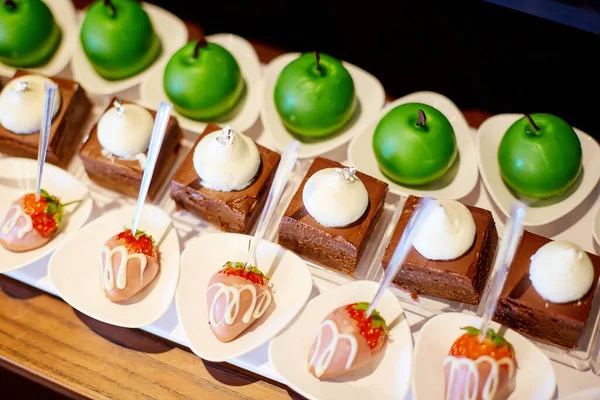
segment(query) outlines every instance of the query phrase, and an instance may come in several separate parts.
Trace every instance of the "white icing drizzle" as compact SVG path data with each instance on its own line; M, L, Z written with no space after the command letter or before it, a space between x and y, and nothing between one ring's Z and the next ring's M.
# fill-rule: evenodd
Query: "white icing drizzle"
M260 318L268 308L272 300L272 296L269 289L257 296L256 286L250 284L246 284L240 287L224 285L221 281L210 286L208 289L209 292L212 288L219 288L213 299L209 315L209 323L215 327L219 327L224 323L231 326L235 321L239 313L241 294L246 290L252 294L252 303L242 318L243 323L249 323L252 318ZM217 301L221 296L225 296L226 306L226 311L221 321L216 321L215 313Z
M108 246L104 246L101 253L100 266L101 284L103 288L108 291L115 289L115 272L116 274L116 287L119 289L124 289L127 285L127 266L130 260L137 259L140 261L140 269L141 279L143 282L143 274L147 264L147 260L145 255L140 253L132 254L128 254L128 251L125 246L118 246L111 250ZM121 254L121 260L115 271L115 267L112 260L114 254L119 253Z
M500 378L499 374L500 370L500 366L505 365L508 367L509 375L509 380L513 377L515 372L515 368L513 360L506 357L498 361L489 356L482 356L475 360L465 357L461 357L447 356L444 361L444 367L450 363L451 366L446 393L446 400L449 400L453 387L455 373L463 366L467 366L468 372L465 391L464 400L475 400L478 398L479 382L479 374L478 365L485 362L490 363L490 372L483 388L481 395L482 399L493 399L497 392ZM469 389L472 385L473 391L469 394Z
M309 362L309 368L316 360L316 363L314 367L316 376L319 377L323 375L329 367L340 341L344 339L348 340L351 346L351 350L345 365L345 369L349 369L354 361L358 351L358 344L356 339L353 335L345 333L341 335L336 324L330 320L325 320L320 326L317 336L313 354ZM323 351L318 361L317 358L321 344L323 332L326 327L330 328L332 332L332 339L330 343Z
M18 229L16 234L19 239L21 239L28 233L33 230L33 223L31 218L24 210L19 204L14 205L9 209L7 214L11 212L11 210L15 210L15 211L11 218L7 220L5 224L2 228L2 234L8 234L12 229L16 227L20 218L24 218L26 222L25 226Z

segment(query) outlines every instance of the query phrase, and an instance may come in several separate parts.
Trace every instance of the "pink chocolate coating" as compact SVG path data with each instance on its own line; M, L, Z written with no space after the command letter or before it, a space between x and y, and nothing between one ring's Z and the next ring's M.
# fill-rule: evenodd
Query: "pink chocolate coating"
M17 237L17 233L20 228L26 225L26 221L25 217L20 217L15 227L14 227L7 233L3 233L3 228L16 212L17 211L11 208L0 225L0 245L1 245L8 250L16 252L26 252L43 246L50 241L51 237L43 237L34 229L25 234L22 238ZM13 205L23 205L23 201L24 195L13 203Z

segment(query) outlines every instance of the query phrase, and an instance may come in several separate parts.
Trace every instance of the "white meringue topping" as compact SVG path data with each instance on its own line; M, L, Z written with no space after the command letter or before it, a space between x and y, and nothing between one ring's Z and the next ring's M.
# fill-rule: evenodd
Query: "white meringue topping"
M369 204L369 199L367 191L362 181L356 176L353 168L328 168L315 172L307 181L303 190L303 202L306 209L313 218L322 225L330 227L343 227L351 224L360 219L367 209Z
M221 130L207 134L197 145L194 151L193 160L194 167L201 180L202 185L211 189L225 192L244 189L250 185L257 174L260 167L261 159L257 146L252 139L243 134L234 131L228 126Z
M476 229L473 217L471 213L467 207L461 203L453 200L436 200L436 203L432 208L429 214L425 216L421 227L415 234L413 242L414 248L422 255L426 258L432 260L450 260L455 259L461 256L470 249L475 240Z
M44 111L45 89L45 83L49 83L53 84L54 82L48 78L38 75L24 75L9 82L0 93L0 125L12 132L16 134L32 134L40 131ZM57 89L54 104L53 117L56 116L61 105L61 94Z
M103 148L113 155L119 157L129 159L137 158L138 154L142 154L147 151L151 137L154 121L151 113L146 109L134 104L126 104L121 106L119 102L118 106L109 109L100 119L97 126L97 133L98 139Z

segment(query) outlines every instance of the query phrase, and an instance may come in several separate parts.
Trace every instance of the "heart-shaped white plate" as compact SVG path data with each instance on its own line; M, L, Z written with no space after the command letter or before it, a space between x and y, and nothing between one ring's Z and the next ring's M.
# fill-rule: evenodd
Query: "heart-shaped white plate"
M376 308L390 325L389 340L382 351L382 357L376 357L374 362L344 376L329 380L320 380L310 374L307 367L309 351L319 327L326 315L338 307L348 304L372 300L378 289L378 283L370 281L357 281L335 288L311 300L292 324L284 331L272 340L269 347L269 358L274 368L290 387L302 395L310 399L328 400L357 399L399 400L405 398L409 391L412 366L413 341L409 325L398 299L387 289Z
M46 256L52 252L71 234L75 233L83 226L90 216L93 206L93 201L88 195L88 189L73 176L64 170L50 164L45 164L41 186L51 194L60 198L63 203L83 199L81 203L65 207L62 225L56 236L43 247L27 252L16 253L7 250L0 246L0 273L6 272L17 269L32 263ZM36 192L37 172L38 165L37 160L19 158L1 158L0 163L0 224L13 202L26 193Z
M580 141L583 153L582 161L583 165L583 172L580 177L564 195L530 204L523 222L525 226L535 226L547 224L560 218L576 208L592 191L600 178L600 145L589 135L575 128ZM517 199L513 193L505 184L502 179L497 158L498 149L502 138L507 130L517 119L521 118L523 114L501 114L488 118L479 128L477 134L477 149L479 161L479 166L483 182L493 200L503 213L508 216L512 205Z
M415 345L414 370L412 382L413 400L443 399L445 394L445 376L443 366L443 362L455 340L466 332L459 328L467 326L481 327L481 318L475 316L458 313L446 313L434 317L425 323L421 329ZM514 347L517 365L516 380L516 387L509 400L529 399L534 400L549 400L555 392L556 382L553 366L547 356L534 344L519 334L511 330L507 330L503 335ZM493 322L490 327L497 331L500 325Z
M388 104L380 111L351 143L348 149L348 156L351 165L362 172L388 183L391 192L405 196L411 195L422 196L430 196L443 199L458 199L466 196L473 190L477 183L478 177L476 152L473 142L471 130L462 113L452 101L440 94L433 92L416 92L398 99ZM418 186L405 186L394 182L384 175L381 171L373 150L372 141L376 126L385 115L398 105L417 102L429 105L436 108L445 115L452 125L455 133L459 155L453 166L444 176L428 185Z
M38 73L50 77L54 76L58 74L67 67L73 55L79 33L74 6L71 0L43 0L52 12L55 20L62 30L62 35L61 42L54 55L47 64L36 68L26 68L26 70L33 73ZM12 78L16 70L16 68L0 63L0 76Z
M75 50L72 61L73 79L79 82L85 90L91 94L100 95L110 95L128 89L150 78L152 72L156 69L161 70L173 53L187 42L188 32L184 22L168 11L149 3L144 3L143 7L150 17L153 26L162 44L162 52L158 59L151 65L143 71L129 78L112 81L102 78L95 70L85 54L79 37L75 46ZM79 20L78 33L85 16L85 10L78 14ZM154 104L152 108L157 108L159 104Z
M203 236L188 243L182 255L182 265L181 280L176 296L177 311L178 317L193 352L205 360L218 362L225 361L247 353L265 343L290 323L302 308L312 292L312 278L307 265L296 255L271 242L263 241L259 244L256 256L258 267L272 278L268 281L273 287L273 303L266 313L256 321L243 333L231 342L223 343L216 338L209 325L206 292L210 278L220 270L227 261L245 261L248 253L248 246L251 236L227 233L219 233Z
M311 143L301 142L297 157L304 158L310 158L330 151L348 142L363 130L365 125L374 118L381 109L385 101L385 93L382 85L375 77L362 69L347 62L343 62L344 67L348 70L354 82L356 95L359 105L356 113L350 121L341 131L330 138ZM288 53L275 58L268 65L265 72L264 88L261 112L261 120L268 135L270 135L276 148L283 152L286 145L296 139L284 126L275 107L274 96L274 91L277 80L284 67L299 57L301 53Z
M261 65L253 46L245 39L233 34L224 33L207 36L206 41L217 43L229 51L237 61L246 85L246 91L239 103L231 112L218 118L214 122L223 126L229 125L237 131L244 132L253 126L259 115L262 90ZM169 101L164 89L163 82L164 67L156 68L148 78L140 86L141 103L154 109L162 101ZM173 114L177 116L178 123L186 130L197 133L202 133L207 126L206 122L192 120L180 115L174 109Z
M99 267L100 253L105 242L112 236L122 231L125 224L130 226L136 206L125 207L107 213L88 224L75 235L71 235L53 255L49 261L48 274L53 285L64 300L77 310L97 320L114 325L131 328L138 328L155 322L167 311L173 299L178 282L180 266L180 254L178 237L170 217L158 207L146 203L138 228L153 236L158 245L161 258L159 275L149 285L136 295L129 304L116 304L107 299L101 287Z

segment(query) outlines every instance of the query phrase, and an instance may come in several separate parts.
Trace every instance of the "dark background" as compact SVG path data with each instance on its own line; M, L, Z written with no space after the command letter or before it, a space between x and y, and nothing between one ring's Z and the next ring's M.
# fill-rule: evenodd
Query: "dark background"
M599 138L600 130L596 121L600 116L600 102L596 99L600 88L598 56L600 52L600 36L584 29L598 25L599 0L530 1L492 0L505 6L482 0L368 1L319 0L306 1L260 0L235 1L223 0L204 1L150 0L182 17L201 24L206 34L229 32L251 39L262 41L289 51L322 51L360 66L380 79L389 94L394 97L422 90L436 91L449 97L461 108L478 108L492 113L515 112L522 113L545 112L558 115L577 127ZM555 8L566 3L576 4L578 13L570 14ZM528 13L513 9L528 3ZM536 12L559 20L563 23L536 16ZM565 22L582 28L569 27Z

